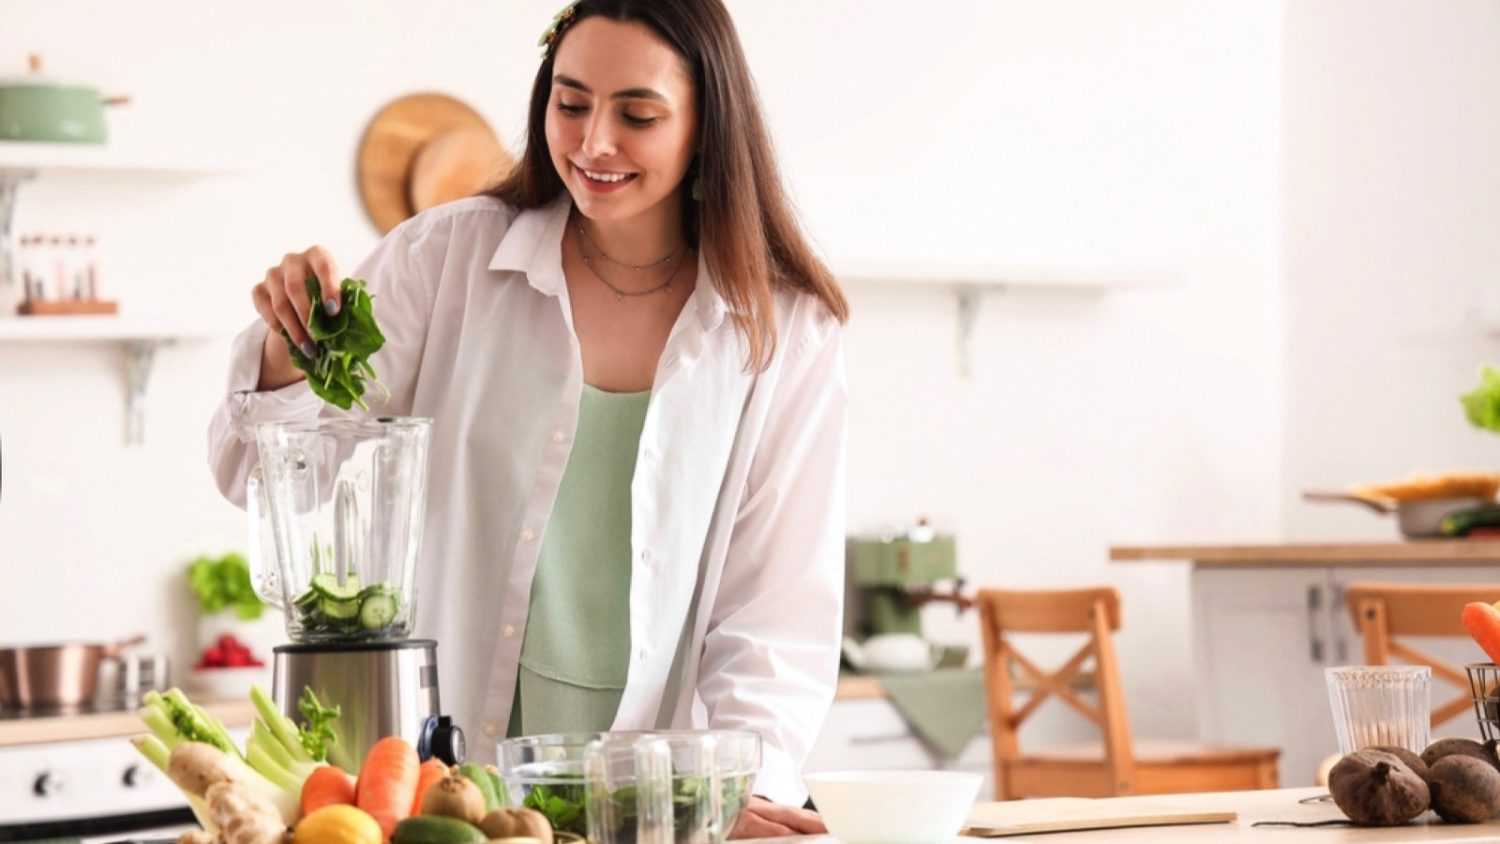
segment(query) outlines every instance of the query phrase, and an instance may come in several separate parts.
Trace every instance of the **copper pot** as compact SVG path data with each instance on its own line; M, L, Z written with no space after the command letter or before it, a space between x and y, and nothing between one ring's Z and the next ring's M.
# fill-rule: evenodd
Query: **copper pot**
M77 642L47 645L0 648L0 709L43 709L77 707L92 702L96 695L100 664L107 659L118 659L122 651L145 641L144 634L113 643L85 643Z

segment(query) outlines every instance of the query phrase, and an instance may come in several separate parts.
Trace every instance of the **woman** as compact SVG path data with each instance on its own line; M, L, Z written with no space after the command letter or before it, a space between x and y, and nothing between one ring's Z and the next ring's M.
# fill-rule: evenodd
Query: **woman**
M515 171L492 192L424 212L395 228L354 273L369 283L387 344L372 360L391 395L374 413L433 417L429 518L419 574L423 633L439 640L444 701L458 722L491 736L575 730L712 727L753 730L764 738L764 762L737 835L766 836L823 831L817 816L804 810L799 767L833 699L841 628L846 402L841 333L848 306L826 268L812 255L788 208L737 34L720 0L583 0L564 9L548 31L531 98L526 151ZM281 334L305 344L309 308L337 309L340 272L325 249L287 255L252 291L261 320L237 339L227 398L210 428L211 460L221 491L239 503L255 454L251 424L334 413L306 387ZM314 274L325 303L309 303L303 281ZM480 754L493 754L493 742L473 742Z

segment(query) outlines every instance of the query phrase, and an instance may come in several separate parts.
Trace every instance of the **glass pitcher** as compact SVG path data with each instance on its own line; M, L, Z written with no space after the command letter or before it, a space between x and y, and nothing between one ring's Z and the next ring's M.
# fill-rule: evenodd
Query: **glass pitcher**
M284 612L288 637L296 643L335 643L406 638L415 624L416 610L415 572L423 533L431 420L423 418L335 418L258 424L255 429L260 461L248 477L246 498L250 524L250 559L252 582L261 598Z

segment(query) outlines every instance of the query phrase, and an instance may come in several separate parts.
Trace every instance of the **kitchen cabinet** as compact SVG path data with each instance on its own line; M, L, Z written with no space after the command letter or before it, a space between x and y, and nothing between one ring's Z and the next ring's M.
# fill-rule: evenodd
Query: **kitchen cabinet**
M1281 748L1279 780L1283 786L1311 785L1320 760L1337 750L1322 668L1337 663L1330 648L1329 577L1327 570L1273 570L1243 571L1210 569L1192 574L1192 626L1195 649L1196 707L1201 737L1205 742Z
M1359 581L1430 583L1495 582L1500 579L1500 542L1475 540L1347 544L1111 548L1111 559L1122 564L1161 559L1192 562L1190 581L1196 704L1202 741L1281 748L1280 781L1286 787L1311 785L1320 761L1338 750L1323 672L1326 667L1364 663L1363 643L1343 597L1348 584ZM1428 638L1413 641L1418 649L1460 665L1483 657L1466 637ZM1474 719L1462 715L1441 725L1433 734L1479 737ZM1457 688L1434 678L1434 703L1450 700Z

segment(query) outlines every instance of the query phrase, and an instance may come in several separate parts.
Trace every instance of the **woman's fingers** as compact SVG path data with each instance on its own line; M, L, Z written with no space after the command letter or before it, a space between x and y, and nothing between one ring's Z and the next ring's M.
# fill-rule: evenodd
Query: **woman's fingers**
M306 326L311 305L306 286L306 280L310 273L307 261L301 254L289 253L284 257L280 267L286 295L297 316L299 325Z
M799 808L779 805L768 801L755 799L756 814L765 819L787 827L799 834L826 834L827 830L821 816L814 812Z
M340 277L331 255L324 247L316 245L303 253L309 267L318 280L322 296L322 305L328 315L337 314L341 302L341 294Z
M287 293L287 285L282 267L278 266L270 269L262 286L268 299L274 319L270 321L271 330L278 332L284 330L295 344L310 357L315 356L316 350Z
M787 837L795 834L789 827L764 819L753 811L747 808L741 815L730 837L734 839L753 839Z
M802 809L778 805L760 797L752 797L736 825L732 838L756 838L822 834L828 832L819 814Z

